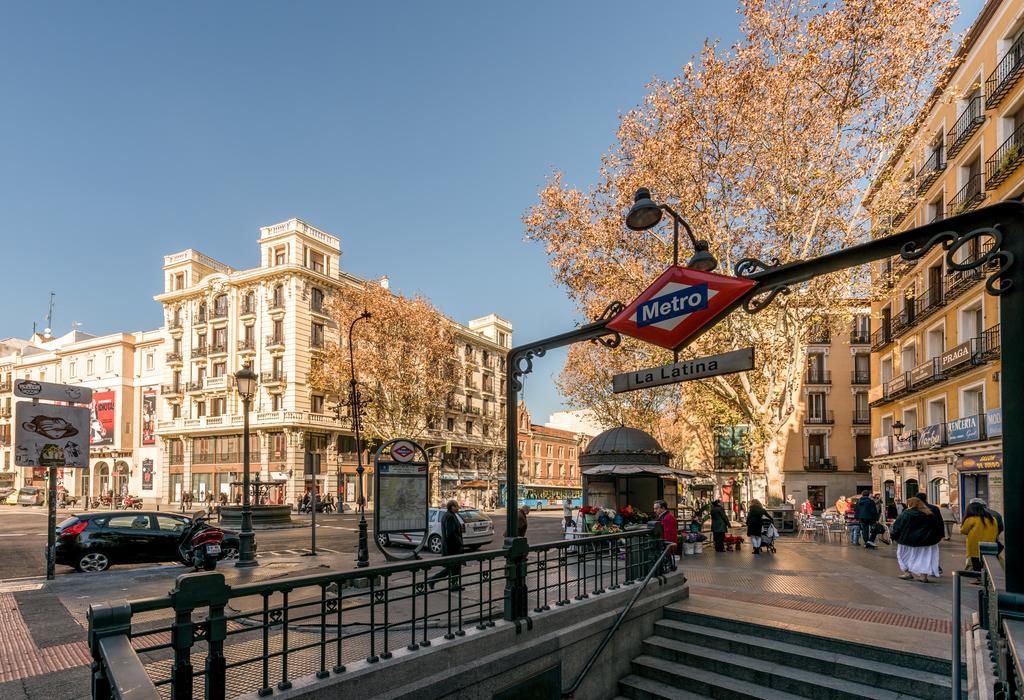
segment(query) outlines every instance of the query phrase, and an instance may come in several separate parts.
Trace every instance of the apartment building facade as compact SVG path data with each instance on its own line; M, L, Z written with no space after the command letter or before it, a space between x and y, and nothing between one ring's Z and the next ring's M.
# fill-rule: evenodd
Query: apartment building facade
M897 257L872 266L879 297L872 305L872 477L875 488L891 500L924 491L934 503L948 502L962 508L972 497L981 497L998 509L1002 506L999 300L984 292L985 268L962 271L950 268L940 246L919 260L910 263ZM919 129L901 145L888 165L888 178L901 180L906 198L894 215L873 217L876 236L925 224L1004 200L1019 199L1024 191L1024 29L1024 0L989 0L975 22L923 111ZM983 237L956 252L955 263L980 261L989 248Z
M847 302L851 321L837 321L834 328L824 324L812 330L805 349L807 365L802 378L800 400L790 424L783 466L783 488L786 495L793 495L798 503L808 498L816 509L825 509L840 497L849 497L871 486L869 458L871 441L868 395L870 384L870 310L867 300Z
M559 506L566 500L575 501L582 497L582 478L579 462L579 454L589 442L589 436L583 433L533 423L524 402L520 402L518 408L518 438L520 502L532 505Z
M163 414L157 425L165 471L163 488L170 501L179 501L185 491L200 500L221 494L237 495L242 473L242 404L233 383L233 375L247 362L259 376L259 387L250 404L250 451L253 468L264 482L274 483L267 497L273 502L294 503L310 485L303 475L304 455L308 450L322 454L322 473L317 477L320 490L337 493L342 503L356 503L356 445L349 417L337 408L337 399L317 392L306 382L313 362L328 341L338 342L338 331L327 314L327 298L347 286L367 284L340 268L340 240L295 218L260 230L260 266L239 271L191 249L164 257L164 292L154 298L164 306L163 350L166 368L161 390ZM504 354L511 345L511 324L493 315L462 325L453 322L466 379L442 424L432 426L425 445L440 460L441 478L461 493L463 484L504 479L501 390L505 379ZM372 502L372 465L366 476L367 496Z
M162 333L158 331L113 334L99 337L75 329L59 338L37 333L27 340L11 339L0 341L0 487L46 486L46 469L14 466L13 441L16 403L23 400L13 396L13 380L24 379L84 386L93 390L89 469L58 469L58 483L72 495L95 497L110 493L120 496L130 494L149 499L160 499L159 480L160 462L155 429L159 414L159 390L163 369L161 354Z

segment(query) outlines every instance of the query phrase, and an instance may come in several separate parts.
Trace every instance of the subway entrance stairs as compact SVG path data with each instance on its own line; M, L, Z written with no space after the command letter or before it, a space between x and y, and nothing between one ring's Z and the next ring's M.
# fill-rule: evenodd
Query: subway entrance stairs
M875 623L836 619L815 614L694 595L688 600L667 606L652 635L645 639L640 653L632 661L632 673L619 680L618 696L638 700L708 698L728 699L823 698L842 700L916 698L946 699L952 697L949 659L904 650L921 649L914 641L916 630ZM960 696L967 698L965 681ZM883 634L875 644L870 636Z

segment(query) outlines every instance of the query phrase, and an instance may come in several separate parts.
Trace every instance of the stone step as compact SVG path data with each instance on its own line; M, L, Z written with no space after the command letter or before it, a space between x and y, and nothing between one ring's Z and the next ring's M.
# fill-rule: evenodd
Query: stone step
M685 667L662 658L642 655L632 661L634 673L619 681L620 690L625 696L634 700L652 700L656 699L687 700L694 698L714 698L718 700L796 700L799 696L762 686L699 667Z
M863 643L836 636L823 636L825 624L836 624L811 614L802 615L798 612L786 610L786 623L763 624L753 619L753 615L744 615L743 610L738 608L716 611L706 609L698 602L685 601L665 607L665 619L759 637L768 645L774 642L780 642L832 652L862 659L867 662L878 662L903 667L914 672L921 671L939 675L950 674L950 660L896 649L878 644ZM910 629L903 630L887 627L888 639L912 639L915 632ZM837 633L842 635L842 627L856 627L856 622L844 621Z
M723 630L715 626L691 624L664 618L655 624L655 635L695 645L732 653L771 664L782 664L840 679L852 681L917 697L944 700L950 697L951 680L948 669L944 675L926 671L912 670L890 663L875 661L866 662L863 658L824 649L777 641L766 642L764 638L749 634ZM645 654L657 654L645 646Z
M897 692L874 687L870 685L827 676L802 669L781 665L780 660L764 661L739 654L712 649L698 644L690 644L667 638L654 636L644 641L644 654L641 658L656 656L666 661L678 664L673 684L688 689L688 674L691 668L714 668L716 674L734 679L738 679L765 689L772 689L804 697L834 700L895 700L908 697ZM634 673L650 676L643 667L634 667Z

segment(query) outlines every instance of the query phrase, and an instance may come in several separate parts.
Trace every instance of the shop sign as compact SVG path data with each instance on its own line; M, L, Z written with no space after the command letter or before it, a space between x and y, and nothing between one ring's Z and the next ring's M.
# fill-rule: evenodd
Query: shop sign
M939 362L940 371L945 372L949 369L962 365L970 361L972 357L972 342L969 340L941 354Z
M1001 409L998 408L987 411L985 415L985 420L986 436L990 438L1002 436L1002 428Z
M891 395L905 390L908 385L908 373L902 373L890 381L888 386L889 394Z
M970 472L1000 470L1003 468L1003 464L1002 453L997 452L974 455L964 456L957 461L957 469L961 472Z
M940 424L930 425L923 428L920 432L919 444L922 449L927 449L942 446L943 442L943 430L944 424Z
M13 392L15 396L23 398L74 403L90 403L92 399L92 389L86 387L20 379L13 382Z
M884 386L880 384L870 388L868 394L868 399L869 403L873 403L880 400L884 399Z
M980 425L979 416L974 415L947 422L947 443L951 445L966 442L980 440Z
M890 454L891 445L890 444L890 436L880 436L882 437L877 437L872 440L872 455L875 456Z
M915 448L915 439L909 435L905 435L903 439L897 439L894 435L892 441L892 453L899 453L913 451Z
M917 385L933 378L936 374L935 369L936 364L934 359L918 365L910 371L912 385Z

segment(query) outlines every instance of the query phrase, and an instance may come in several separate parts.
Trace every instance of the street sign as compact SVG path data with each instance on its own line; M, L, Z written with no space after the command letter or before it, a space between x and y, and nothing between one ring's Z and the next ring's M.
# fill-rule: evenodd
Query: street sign
M620 393L673 383L695 380L718 375L750 370L754 368L754 348L750 347L721 354L683 361L655 368L637 370L613 376L613 393Z
M394 460L404 463L408 462L416 455L416 450L413 444L406 440L400 440L392 444L391 451L391 455Z
M55 466L85 468L89 467L89 431L90 411L89 407L78 407L20 402L15 405L15 465L29 467Z
M426 542L428 531L429 497L429 459L425 450L418 444L410 440L398 439L387 442L378 449L374 456L375 503L374 512L374 540L378 548L389 561L417 558ZM399 556L383 547L379 536L391 534L406 536L410 533L418 533L411 556Z
M606 325L610 329L670 349L675 349L725 311L735 301L756 285L755 281L695 270L680 266L671 266L635 300Z
M92 389L86 387L44 382L25 379L14 380L13 387L14 395L23 398L86 404L92 401Z

